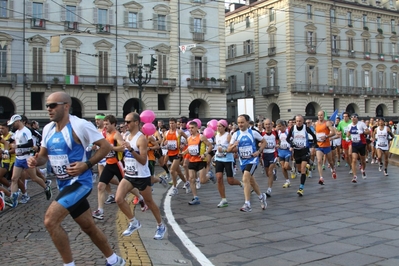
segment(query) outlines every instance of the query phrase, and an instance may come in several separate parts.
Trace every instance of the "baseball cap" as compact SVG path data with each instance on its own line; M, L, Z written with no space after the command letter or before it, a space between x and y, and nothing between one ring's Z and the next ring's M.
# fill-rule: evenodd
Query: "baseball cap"
M187 123L188 122L188 118L186 117L181 117L181 123Z
M15 115L14 114L8 122L8 126L10 126L15 122L23 119L22 118L20 115L16 114Z

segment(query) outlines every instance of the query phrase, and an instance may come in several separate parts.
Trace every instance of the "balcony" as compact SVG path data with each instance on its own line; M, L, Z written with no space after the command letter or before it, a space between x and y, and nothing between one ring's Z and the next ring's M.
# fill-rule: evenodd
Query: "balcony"
M399 62L399 56L397 55L393 55L391 56L392 58L392 62L397 63Z
M310 54L316 54L316 46L314 45L308 45L307 48L307 53Z
M145 87L143 88L151 87L155 89L156 91L161 88L172 89L173 91L176 86L176 79L164 78L158 79L160 78L151 78L150 82L142 87ZM127 77L123 77L123 86L125 89L126 91L129 87L133 86L131 87L137 86L137 84L131 82L129 78Z
M384 54L378 54L378 61L385 61L385 59Z
M228 85L228 83L224 81L217 81L205 80L193 79L189 79L191 80L187 80L187 86L190 91L191 91L195 89L208 89L209 92L212 92L214 90L220 90L223 94L226 89L227 89Z
M364 54L364 59L369 60L370 60L370 54L371 53L367 52L362 53Z
M279 86L269 86L267 87L263 87L262 90L262 95L265 96L278 96L279 92L280 94Z
M361 88L363 89L361 95L368 96L376 97L377 96L387 96L385 97L392 96L397 96L398 94L398 90L395 88L379 88L367 87L365 88Z
M96 27L96 32L100 34L110 34L111 32L111 26L107 24L97 24Z
M61 85L64 87L67 85L72 85L81 86L82 90L85 86L92 86L96 87L101 86L112 86L112 87L116 86L116 76L110 77L104 77L83 75L75 76L70 75L54 74L44 74L40 75L28 74L26 77L26 81L28 88L32 85L46 85L48 89L54 86Z
M31 29L46 29L46 21L45 19L35 18L31 18Z
M205 34L201 32L193 32L193 41L199 41L203 42L204 40L204 36Z
M356 58L356 52L353 50L348 50L348 57L351 58Z
M268 48L268 56L272 56L276 55L276 47L270 47L272 48Z
M78 29L78 22L65 21L64 24L64 30L67 31L77 31Z
M3 85L12 85L10 86L14 89L17 82L17 75L15 74L0 74L0 84Z
M335 48L330 49L332 50L332 56L340 56L340 50Z
M309 85L311 84L291 84L291 93L302 93L311 94L334 95L332 96L341 95L346 95L361 96L365 97L370 96L385 96L383 97L392 96L398 96L397 89L383 88L360 87L342 86L335 86L315 84Z

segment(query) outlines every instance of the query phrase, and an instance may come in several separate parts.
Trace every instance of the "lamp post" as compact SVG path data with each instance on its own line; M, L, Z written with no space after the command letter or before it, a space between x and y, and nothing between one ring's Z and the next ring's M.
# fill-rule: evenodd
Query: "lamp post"
M129 78L131 82L137 84L139 89L139 108L138 113L140 114L142 111L142 97L143 85L144 85L148 84L151 80L151 71L156 69L155 68L155 63L157 60L151 56L151 65L147 64L142 65L142 61L143 57L142 56L138 56L138 63L136 64L130 64L126 67L128 67ZM145 77L143 74L143 69L144 67Z

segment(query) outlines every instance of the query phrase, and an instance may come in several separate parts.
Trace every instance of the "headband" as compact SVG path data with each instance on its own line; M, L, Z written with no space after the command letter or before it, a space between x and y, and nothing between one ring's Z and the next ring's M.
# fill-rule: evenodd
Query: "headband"
M95 119L99 119L104 120L105 116L103 115L95 115Z

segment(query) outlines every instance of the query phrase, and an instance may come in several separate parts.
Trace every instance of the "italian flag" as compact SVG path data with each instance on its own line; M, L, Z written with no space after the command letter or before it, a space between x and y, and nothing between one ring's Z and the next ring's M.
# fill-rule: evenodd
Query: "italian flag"
M41 19L34 19L34 26L39 27L43 27L43 20Z
M78 76L72 75L66 75L65 78L65 83L68 84L78 84Z

